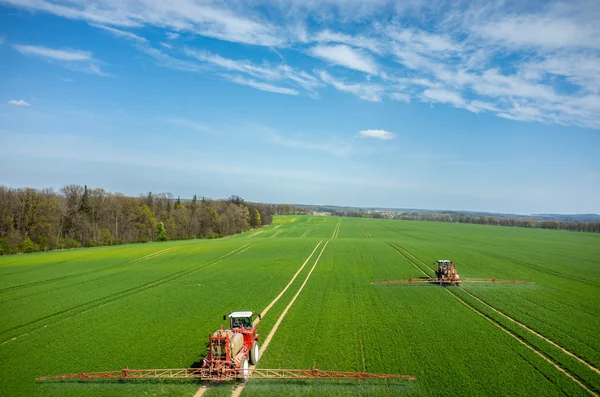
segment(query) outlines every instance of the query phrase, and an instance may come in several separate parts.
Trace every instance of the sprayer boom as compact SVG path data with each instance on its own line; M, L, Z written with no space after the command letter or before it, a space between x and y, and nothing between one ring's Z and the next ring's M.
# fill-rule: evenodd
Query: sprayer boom
M121 380L126 379L196 379L210 381L225 381L237 379L360 379L393 379L416 380L415 376L390 374L379 374L363 372L347 372L320 370L316 368L306 370L296 369L250 369L246 375L243 370L227 369L216 371L209 368L150 369L132 369L126 368L119 371L89 372L46 376L35 379L40 381L98 380L105 379Z

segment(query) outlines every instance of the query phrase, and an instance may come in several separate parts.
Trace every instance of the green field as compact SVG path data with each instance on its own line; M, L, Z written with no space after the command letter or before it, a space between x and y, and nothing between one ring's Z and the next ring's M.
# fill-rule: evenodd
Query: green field
M52 374L132 368L175 368L192 366L203 358L208 334L223 323L222 314L235 310L262 311L279 294L314 250L314 254L288 289L258 325L263 339L271 333L272 339L258 366L264 368L311 368L416 375L417 381L312 381L250 380L242 391L242 396L321 395L599 395L600 387L600 235L475 225L370 219L299 216L281 216L269 227L218 240L194 240L130 245L0 257L0 396L50 395L65 396L194 395L201 385L192 381L35 383L35 377ZM473 277L530 280L536 284L439 286L371 285L372 281L412 278L431 273L430 265L436 259L453 259L461 277ZM237 386L235 382L208 387L205 396L230 395ZM274 333L273 326L305 280L306 284Z

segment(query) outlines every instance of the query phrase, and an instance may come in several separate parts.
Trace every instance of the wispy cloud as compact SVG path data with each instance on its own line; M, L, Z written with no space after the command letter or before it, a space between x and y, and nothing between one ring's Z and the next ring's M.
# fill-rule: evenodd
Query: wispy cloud
M317 33L312 40L321 43L337 43L346 44L355 47L366 49L374 53L379 54L383 53L382 43L375 39L367 36L361 35L354 36L334 31L328 29Z
M9 100L8 103L12 105L19 106L30 106L32 105L24 100L20 99L21 100Z
M71 62L92 61L92 56L91 52L68 49L54 49L41 46L25 45L14 45L13 47L19 52L25 55L33 55L51 59Z
M558 49L566 47L600 49L600 38L597 25L597 20L582 21L581 18L571 18L567 15L556 13L544 13L540 14L504 15L480 25L472 26L473 31L486 38L505 44L528 47L543 47L549 49Z
M350 93L357 96L362 99L373 102L382 102L382 95L386 92L386 87L382 85L367 82L351 83L347 83L335 78L325 71L320 71L316 74L326 83L341 91Z
M321 85L317 78L303 71L293 68L286 64L279 64L275 65L267 64L256 64L248 60L236 60L201 50L186 47L183 52L189 56L214 67L217 72L225 71L228 79L237 83L251 86L260 89L265 90L264 88L270 86L268 90L272 90L273 86L272 82L283 82L306 90L311 94L316 94L315 89ZM295 95L299 93L297 89L293 88L289 88L277 87L277 91L271 92L285 93ZM246 75L242 84L238 77L233 81L228 72L235 72ZM251 84L247 83L252 80Z
M354 1L327 0L317 1L292 0L284 2L265 0L259 8L252 2L178 2L176 7L163 2L128 0L117 1L89 0L82 2L67 0L0 0L4 4L87 22L116 36L132 41L139 50L155 59L160 66L183 71L212 71L234 82L259 89L294 95L305 92L316 98L320 88L326 85L368 101L393 100L403 102L414 100L457 107L475 113L489 112L508 119L600 128L600 30L600 9L594 1L566 2L562 0L551 0L530 8L514 2L437 2L430 0L401 4L392 0ZM171 56L164 53L131 32L144 27L163 29L166 39L175 40L182 34L191 36L198 35L231 42L267 47L277 52L286 63L276 64L262 60L259 52L245 55L248 60L235 60L220 55L184 48L185 55L195 58L194 62L176 57L177 49L168 43L161 43L159 48L169 48ZM21 46L20 52L66 63L73 69L103 75L90 52ZM321 71L320 59L337 67Z
M135 41L143 43L147 43L147 39L130 32L104 25L94 23L90 23L91 26L107 31L115 36Z
M423 97L427 100L431 100L435 102L445 103L449 103L455 106L463 106L465 102L464 100L458 93L447 90L441 89L428 89L423 92Z
M236 12L223 4L204 2L180 1L175 5L165 2L145 2L141 4L136 0L127 0L106 2L101 0L91 0L84 2L76 2L61 0L40 0L24 2L17 0L1 0L5 3L16 7L46 12L66 18L80 20L117 27L129 27L152 26L160 27L181 32L188 32L208 37L234 42L266 46L275 46L284 44L287 40L285 36L279 32L282 28L273 25L249 8L241 12Z
M150 56L156 61L159 66L164 67L171 69L180 71L193 72L197 72L201 70L201 68L197 63L177 58L173 56L166 54L162 51L147 44L136 45L136 48L143 53Z
M391 132L379 129L370 129L366 130L363 130L359 131L358 136L365 138L372 138L382 140L390 140L394 138L395 134Z
M314 56L320 58L337 65L343 66L347 68L371 74L377 74L377 65L371 56L359 50L341 44L339 45L318 45L310 49L309 53Z
M271 84L250 79L235 75L229 75L225 74L224 77L229 80L237 84L246 85L255 88L259 90L282 94L291 95L298 95L299 93L297 90L289 88L277 86Z
M93 58L91 52L71 49L55 49L42 46L26 45L16 44L12 46L20 53L24 55L39 57L48 61L60 61L63 65L71 70L104 76L108 76L108 74L102 71L98 65L98 61Z

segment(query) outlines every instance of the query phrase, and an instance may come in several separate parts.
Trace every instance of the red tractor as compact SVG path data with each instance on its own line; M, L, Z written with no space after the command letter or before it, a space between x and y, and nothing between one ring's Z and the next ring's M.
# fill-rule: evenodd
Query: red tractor
M456 271L456 267L451 260L438 260L437 263L436 277L441 285L444 284L454 284L459 285L460 278ZM434 261L434 266L436 263Z
M253 323L253 317L257 316L260 320L260 315L249 311L240 311L231 313L223 316L223 320L230 319L230 326L227 330L222 327L209 336L208 354L203 361L203 368L209 369L211 374L217 377L222 377L223 379L236 378L244 382L249 378L249 364L256 365L259 359L259 345L258 341L260 337Z

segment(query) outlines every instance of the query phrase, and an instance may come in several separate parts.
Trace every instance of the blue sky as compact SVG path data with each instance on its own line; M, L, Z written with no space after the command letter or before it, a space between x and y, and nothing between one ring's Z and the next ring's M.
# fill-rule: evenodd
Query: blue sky
M64 184L76 183L134 195L149 191L220 198L235 194L252 201L488 211L520 213L600 213L600 5L595 1L563 2L397 2L382 0L199 1L117 0L0 0L0 185L60 188Z

